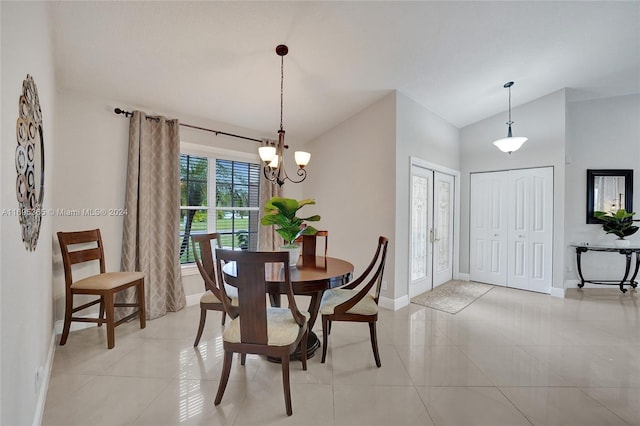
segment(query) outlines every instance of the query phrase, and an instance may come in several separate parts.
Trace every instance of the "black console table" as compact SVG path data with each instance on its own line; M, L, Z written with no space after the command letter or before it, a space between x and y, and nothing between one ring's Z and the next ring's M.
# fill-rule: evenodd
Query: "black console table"
M598 245L580 245L576 244L571 246L576 247L577 271L581 281L578 285L579 289L583 287L585 283L605 285L618 285L620 289L623 293L627 291L623 286L626 285L636 288L638 283L635 281L640 267L640 246L621 247ZM581 255L587 251L604 252L616 252L625 256L626 260L625 267L625 271L622 280L585 280L582 273L581 264ZM635 265L633 273L630 278L629 275L631 268L631 257L635 252Z

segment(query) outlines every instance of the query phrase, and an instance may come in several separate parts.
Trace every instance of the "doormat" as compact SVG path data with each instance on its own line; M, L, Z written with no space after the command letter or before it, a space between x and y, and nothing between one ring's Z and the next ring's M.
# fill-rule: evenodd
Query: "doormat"
M439 286L434 289L421 294L411 299L411 302L417 304L452 314L455 314L461 311L494 287L491 285L474 282L453 280Z

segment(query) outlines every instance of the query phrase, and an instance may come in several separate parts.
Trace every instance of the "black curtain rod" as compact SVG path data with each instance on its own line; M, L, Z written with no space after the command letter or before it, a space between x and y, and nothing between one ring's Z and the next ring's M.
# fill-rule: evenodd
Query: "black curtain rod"
M179 122L179 125L182 126L199 130L211 132L216 135L222 135L229 136L246 140L262 143L262 140L257 139L239 135L228 133L220 131L192 125ZM119 108L115 108L114 111L116 114L120 114L126 117L132 116L133 114L132 112L126 111Z

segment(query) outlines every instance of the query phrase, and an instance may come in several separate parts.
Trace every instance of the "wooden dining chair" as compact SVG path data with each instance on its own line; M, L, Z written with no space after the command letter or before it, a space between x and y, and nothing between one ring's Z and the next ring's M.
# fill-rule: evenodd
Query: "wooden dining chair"
M317 241L318 237L324 237L324 257L328 256L327 255L328 247L328 231L324 230L319 230L313 235L303 235L299 237L294 242L302 244L302 256L316 256Z
M371 343L377 367L381 367L377 341L376 326L378 315L378 304L388 245L388 238L380 236L375 254L371 262L364 272L356 280L341 287L327 290L323 295L320 306L320 313L322 317L323 343L323 352L321 362L325 364L328 342L332 321L368 322L369 326Z
M107 347L111 350L115 345L115 327L139 315L140 328L144 329L146 325L144 285L144 272L106 272L104 250L99 228L93 230L57 233L63 261L65 280L65 316L60 345L65 345L69 334L71 322L93 322L100 326L105 322L107 326ZM75 281L72 274L72 266L78 264L92 261L99 261L99 274L94 275ZM115 303L114 298L116 293L123 291L134 286L137 290L137 303ZM73 316L76 312L86 309L96 304L100 304L98 318ZM74 295L93 295L99 298L79 306L74 306ZM115 309L120 307L138 308L133 312L115 322ZM82 249L70 250L70 246L82 245Z
M192 244L195 262L204 282L205 290L200 299L200 317L198 331L194 343L194 347L198 346L200 340L204 329L208 309L222 312L221 325L225 326L226 314L222 302L217 277L213 255L212 243L215 242L216 248L221 248L221 242L219 233L204 234L192 235ZM237 294L232 289L228 289L231 299L231 303L237 305Z
M249 353L263 355L281 360L284 393L287 416L292 414L289 369L290 356L300 344L303 371L307 369L307 353L306 348L309 314L298 309L294 296L291 281L288 252L251 252L216 249L218 282L226 282L238 289L238 306L232 305L226 295L226 286L220 286L225 311L233 319L223 332L223 345L224 353L223 370L214 404L220 404L230 375L233 353L245 354ZM265 275L267 264L281 264L285 292L289 306L285 308L268 307L266 298L267 286ZM235 276L222 274L223 266L229 262L235 262Z

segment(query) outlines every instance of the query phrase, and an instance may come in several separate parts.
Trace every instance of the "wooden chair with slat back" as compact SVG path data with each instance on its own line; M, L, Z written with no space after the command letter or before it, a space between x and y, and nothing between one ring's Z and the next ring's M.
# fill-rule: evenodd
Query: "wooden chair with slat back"
M223 345L224 351L223 370L214 404L218 405L221 401L230 375L233 353L245 354L249 353L263 355L281 359L285 403L287 415L292 414L289 374L289 364L290 356L300 344L303 370L307 370L306 348L309 314L298 310L293 292L288 264L289 252L248 252L216 249L218 282L225 282L238 289L238 307L230 304L226 295L226 286L220 286L225 311L233 319L223 332ZM268 307L266 298L267 288L265 273L267 267L281 267L285 291L289 306L285 308ZM223 266L230 262L235 262L234 274L223 275Z
M378 314L378 303L385 264L388 242L386 237L380 236L374 257L362 275L352 282L339 288L327 290L323 295L320 306L320 313L322 317L323 343L323 351L321 363L325 363L327 351L328 339L331 328L332 321L369 322L371 343L377 368L381 366L377 342L376 325Z
M197 334L194 343L194 347L198 345L204 329L206 319L207 311L210 310L220 311L222 314L221 325L225 326L226 314L221 299L217 275L215 272L215 262L213 256L212 242L215 242L215 248L222 248L219 233L209 233L211 234L192 235L192 244L195 262L204 281L205 291L200 299L200 319ZM232 299L232 304L237 305L237 293L230 289L226 289Z
M146 328L144 284L145 275L141 272L106 272L104 250L99 228L85 231L69 232L57 232L62 255L65 278L65 316L60 345L64 345L68 338L71 322L94 322L101 326L104 322L107 326L107 347L111 350L115 345L115 327L139 315L140 328ZM72 273L72 266L77 264L98 260L100 273L74 282ZM114 303L115 294L134 286L137 290L137 303ZM77 312L97 304L100 304L98 318L72 316ZM99 299L74 307L74 296L79 294L99 296ZM115 322L115 311L116 307L137 307L136 311ZM70 251L69 246L82 244L83 248ZM88 243L93 247L87 248Z
M327 255L328 247L328 231L324 230L319 230L313 235L303 235L299 237L294 242L302 244L302 250L301 252L302 256L316 256L316 252L317 242L318 237L325 237L324 246L324 257L328 256Z

